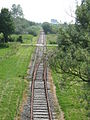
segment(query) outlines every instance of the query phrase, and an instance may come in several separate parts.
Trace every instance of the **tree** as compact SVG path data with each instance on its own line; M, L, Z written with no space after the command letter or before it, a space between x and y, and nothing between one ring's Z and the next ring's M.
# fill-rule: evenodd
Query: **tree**
M11 9L11 13L14 18L21 17L22 18L24 16L23 11L19 3L18 5L14 4L13 4Z
M79 40L81 43L83 48L84 47L85 48L90 46L89 42L90 44L90 0L82 0L82 2L80 6L77 6L76 15L76 26L77 30L79 33Z
M54 66L54 68L58 69L56 70L62 72L62 74L67 74L73 76L73 75L77 77L83 81L86 82L90 83L90 50L90 0L83 0L82 4L79 6L77 6L76 15L76 23L74 25L70 24L68 26L60 28L58 32L58 36L57 40L58 44L58 50L54 56L54 60L50 60L51 67L52 66Z
M45 33L48 34L46 33L51 33L52 32L52 28L50 24L48 22L44 22L42 25L43 28Z
M90 0L83 0L80 6L77 6L76 15L76 24L80 26L78 27L85 29L86 31L86 29L90 30Z
M4 37L4 42L8 42L8 35L12 34L14 31L14 25L13 20L11 14L8 9L4 8L1 10L0 17L0 33L3 33Z

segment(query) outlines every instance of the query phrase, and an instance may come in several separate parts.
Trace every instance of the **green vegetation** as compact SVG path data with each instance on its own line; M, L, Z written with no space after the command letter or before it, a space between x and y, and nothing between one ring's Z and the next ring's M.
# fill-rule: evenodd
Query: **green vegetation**
M51 29L52 29L50 24L48 22L44 22L42 25L42 26L44 30L45 34L50 33L51 33Z
M0 13L0 33L3 33L4 39L3 37L3 42L8 42L8 36L14 32L14 27L15 29L14 24L11 14L8 10L9 9L3 8L2 9Z
M51 24L46 22L42 24L42 26L44 30L47 35L47 44L58 44L58 45L57 49L56 46L48 48L48 61L52 71L53 80L56 87L56 92L60 106L64 112L66 120L86 120L90 119L90 0L82 0L81 6L77 6L76 15L76 20L75 24L68 24L66 23L58 25L53 25ZM37 24L33 22L29 21L24 18L23 17L23 13L22 9L20 5L15 6L17 5L13 4L11 12L8 11L8 9L4 8L1 10L0 17L0 119L12 120L16 116L20 103L22 99L23 92L27 87L27 80L24 79L27 75L27 68L30 61L31 55L34 49L33 47L29 46L21 45L21 43L26 44L31 44L36 43L36 39L37 39L40 28L40 25ZM14 24L15 26L15 33L14 30ZM10 43L5 43L5 42L9 42Z
M89 103L88 103L90 99L89 96L90 98L89 94L90 96L90 88L88 84L86 83L76 81L79 79L72 76L70 76L66 74L62 74L58 73L53 69L52 70L52 74L54 83L56 87L56 94L58 99L59 105L60 105L62 110L63 110L65 118L65 120L89 120L90 115L89 112L90 112L89 107ZM88 98L86 97L88 94Z
M19 35L16 41L22 42L23 42L22 39L21 40L23 34L30 34L34 36L37 36L39 33L41 27L40 24L38 24L34 22L27 20L23 17L24 15L23 16L23 11L20 5L17 5L13 4L10 12L7 8L2 8L0 14L0 44L7 42L11 42L15 41L13 38L12 36L11 38L11 34L15 34Z
M22 36L22 40L24 40L22 42L26 44L35 44L37 42L37 38L38 36L33 37L35 36L28 34L22 34L16 35L18 34L14 34L12 35L11 35L10 39L15 41L16 42L19 36Z
M47 37L47 44L57 44L57 38L56 34L48 34Z
M27 70L30 60L32 54L34 50L34 47L30 46L23 46L19 43L28 44L34 44L36 43L40 28L36 23L29 21L24 18L23 17L23 13L22 9L20 5L17 5L16 7L15 3L12 7L12 9L9 13L9 10L5 8L2 9L0 15L0 120L13 120L17 113L20 103L22 100L23 92L26 90L28 81L24 78L27 76ZM15 27L15 32L14 29L14 25ZM7 42L9 43L6 43Z
M25 19L24 16L22 8L19 3L18 5L13 4L11 10L11 15L12 15L15 26L15 34L33 34L31 35L37 36L38 32L40 28L41 27L37 26L39 25L34 22L32 22L30 21Z
M49 60L49 64L52 70L52 74L54 82L56 86L56 90L58 99L62 109L64 111L66 120L86 120L90 119L90 14L89 16L90 8L90 4L89 0L84 0L80 6L77 6L76 15L76 23L74 24L68 24L60 25L60 27L57 34L57 39L58 47L52 51L51 52L50 54L48 51Z
M30 60L32 54L34 50L34 47L30 46L22 46L19 42L15 42L18 38L20 35L13 34L9 39L15 41L5 44L0 44L0 118L1 120L3 119L12 120L16 116L21 100L22 102L22 97L23 93L27 87L27 80L25 80L25 78L27 75L27 70ZM38 35L37 37L35 37L32 35L27 34L23 34L22 36L23 44L31 44L36 43Z
M31 34L35 36L37 36L39 32L40 28L41 27L37 24L33 22L29 21L24 18L16 17L18 18L13 18L15 26L15 34Z
M47 33L51 34L54 34L58 32L59 25L58 27L58 25L54 25L47 22L44 22L42 25L43 31L44 29L45 34L49 34Z
M9 47L5 48L0 48L0 120L4 119L5 120L13 120L15 116L18 109L20 103L22 99L23 92L27 87L27 81L25 80L25 76L27 76L27 68L29 64L32 52L33 52L34 48L35 47L29 47L31 46L25 47L27 46L22 46L18 43L11 43L7 45Z
M90 99L90 84L86 82L82 82L82 80L78 77L68 73L62 72L62 68L61 70L60 67L58 63L61 60L59 55L60 55L59 53L57 57L57 51L58 48L56 47L48 47L48 53L47 51L48 55L47 53L49 59L49 63L50 67L51 67L53 80L56 87L56 94L58 99L59 105L60 105L62 110L63 110L64 114L66 120L88 120L90 116L90 111L89 107L90 107L89 103ZM58 53L59 52L61 53L59 48ZM48 42L49 38L48 40L47 38L47 44ZM53 40L56 41L56 40L57 39ZM63 61L65 61L64 58ZM55 58L56 56L56 60ZM68 62L67 63L68 65ZM67 69L67 66L66 67Z
M36 43L40 28L36 23L32 22L29 21L23 18L23 13L22 9L19 4L17 6L14 4L11 11L5 8L2 9L0 15L0 120L13 120L18 112L19 106L22 100L23 93L27 88L28 82L25 78L27 75L27 71L31 56L34 50L34 47L30 46L24 46L20 43L27 44L32 44ZM14 32L14 28L15 26L15 30Z

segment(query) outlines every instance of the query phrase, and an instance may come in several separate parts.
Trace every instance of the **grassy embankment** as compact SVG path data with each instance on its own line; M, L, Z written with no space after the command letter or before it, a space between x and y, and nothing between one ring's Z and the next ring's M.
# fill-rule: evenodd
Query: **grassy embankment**
M52 70L52 75L54 83L56 87L56 93L58 100L59 103L63 111L65 116L65 120L89 120L89 112L90 114L88 103L88 99L90 99L86 97L87 94L90 95L89 93L90 89L87 83L81 81L77 78L73 76L71 76L64 74L63 75L58 73L57 74L55 70L53 69L55 68L50 69ZM53 38L56 38L55 35L47 35L47 43L51 43L49 41L51 40L52 42ZM48 50L53 50L57 48L54 47L49 47ZM54 39L54 43L56 40L57 39Z
M28 83L26 79L25 81L25 76L27 76L27 70L30 60L32 54L34 50L34 47L28 46L29 47L23 46L22 47L20 43L10 43L9 42L8 47L3 48L5 47L0 48L0 120L13 120L15 116L18 109L19 105L22 100L23 91L27 88ZM24 41L26 43L30 43L30 35L22 35L27 39L28 37L28 41L25 41L25 38ZM32 37L32 42L35 43L36 38Z

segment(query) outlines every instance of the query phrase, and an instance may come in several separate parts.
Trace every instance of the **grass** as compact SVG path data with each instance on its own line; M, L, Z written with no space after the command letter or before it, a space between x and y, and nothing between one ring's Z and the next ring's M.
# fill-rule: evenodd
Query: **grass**
M51 68L52 71L52 75L54 83L56 87L56 93L58 100L60 106L64 113L65 119L66 120L89 120L90 118L90 85L84 82L82 82L76 77L65 74L61 74L56 72L54 68ZM55 35L50 35L52 34L48 35L47 36L47 44L50 44L50 41L56 41L56 39ZM50 55L50 51L55 51L56 47L48 47L47 50Z
M47 37L47 44L57 44L57 38L56 34L48 34Z
M27 87L27 81L25 80L25 76L27 76L27 68L29 64L32 53L33 53L34 47L30 47L22 46L18 43L13 43L9 44L9 47L5 48L1 48L0 51L0 120L13 120L16 115L19 105L22 99L23 92Z
M21 34L23 41L23 43L28 44L35 44L37 41L37 35L35 38L33 35L27 34L23 34L22 36ZM16 42L17 39L20 35L13 34L11 37L15 39Z
M90 99L90 96L88 96L88 101L87 98L85 97L86 93L88 95L90 95L90 91L89 93L90 89L89 87L86 83L80 82L75 82L78 80L76 80L72 77L65 75L61 76L63 75L56 73L52 68L52 74L54 83L56 87L56 92L58 100L59 103L65 115L65 120L89 120L89 116L90 118L89 114L90 110L89 109L88 103Z

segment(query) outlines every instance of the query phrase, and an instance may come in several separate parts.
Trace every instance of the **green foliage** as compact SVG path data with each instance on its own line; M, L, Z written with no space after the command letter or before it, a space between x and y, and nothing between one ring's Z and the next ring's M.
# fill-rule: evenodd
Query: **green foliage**
M48 34L47 37L47 44L57 44L57 38L56 34Z
M45 33L48 34L46 33L51 33L52 32L52 28L50 24L51 23L46 22L45 21L42 25L43 28Z
M14 31L14 25L10 12L9 13L8 9L4 8L1 9L0 18L0 33L3 33L4 37L4 42L8 42L8 35L12 34Z
M58 31L60 31L58 34L58 41L57 41L60 48L62 45L63 49L67 49L68 47L69 45L70 47L70 35L67 33L68 29L64 29L62 28ZM60 39L60 40L59 41L59 39Z
M58 23L58 25L56 24L57 25L51 24L51 34L55 34L58 33L58 30L60 26Z
M0 43L5 42L9 42L7 41L12 42L16 40L14 39L9 35L13 33L16 34L32 34L33 36L37 36L41 27L40 26L40 25L34 22L26 20L27 19L23 18L23 14L22 9L20 5L17 5L13 4L12 7L11 12L7 11L9 10L5 8L1 10L0 17L0 33L3 33L3 35L0 34Z
M83 3L79 6L77 6L76 15L76 29L79 34L78 33L78 37L79 41L83 48L88 48L89 51L90 49L90 1L89 0L85 0L81 2Z
M24 18L23 17L23 11L20 5L13 4L11 10L11 14L12 14L15 26L15 34L33 34L31 35L37 36L39 29L40 31L39 25L34 22L28 20Z
M0 35L0 44L4 42L4 37L2 32Z
M22 9L20 5L17 5L17 7L14 3L12 6L11 12L7 11L9 10L5 8L1 10L0 17L0 33L3 33L3 35L0 34L0 43L5 42L12 42L16 41L15 39L10 36L10 34L14 33L17 34L32 34L33 36L37 36L39 32L40 28L40 25L36 24L35 22L29 21L22 17L23 15Z
M60 59L59 63L57 64L59 64L59 68L63 70L62 71L68 74L71 74L77 76L82 80L86 82L90 82L90 76L89 78L90 70L90 61L89 63L90 59L89 55L90 47L90 43L89 26L90 28L89 17L88 19L84 16L83 17L84 12L86 12L88 17L89 11L89 9L87 9L89 4L87 5L88 0L87 0L83 2L84 3L80 5L82 6L78 6L76 12L77 17L76 19L76 23L75 25L71 25L71 24L64 28L62 26L59 30L58 37L57 43L58 41L59 49L60 49L58 53L56 58ZM84 11L83 9L82 11L83 7L85 7ZM85 20L87 19L87 20L87 21Z
M15 28L15 34L31 34L35 36L37 35L39 30L40 30L40 28L36 23L29 21L24 18L16 17L18 18L14 18Z
M84 49L79 48L79 51L78 48L75 52L76 55L78 55L77 58L79 62L75 61L77 60L73 58L73 64L72 61L72 57L70 53L66 51L66 53L61 49L59 47L58 51L57 48L54 47L50 48L48 46L48 52L47 50L49 63L50 67L51 67L53 80L56 87L56 92L59 104L64 113L65 119L66 120L78 120L76 119L83 120L88 120L90 116L89 117L90 111L90 107L89 103L90 99L90 84L86 82L82 82L82 81L79 77L72 74L71 72L70 66L72 66L72 73L74 70L77 74L78 67L77 69L76 67L78 63L79 68L80 66L82 70L84 73L86 61L85 60L87 56L87 50L84 51ZM81 64L82 58L84 60ZM73 49L74 51L74 47L76 46L72 46ZM69 68L70 70L68 73ZM89 76L90 72L88 75ZM70 52L70 49L69 50Z
M58 25L54 25L47 22L44 22L42 25L42 27L45 33L48 34L48 33L52 34L56 34L58 31L59 26Z
M54 49L51 55L49 53L49 63L53 71L54 79L57 91L57 96L60 104L65 114L66 120L78 120L76 119L82 120L82 119L86 120L90 119L90 0L84 0L80 6L77 6L76 15L76 23L74 24L64 25L60 26L60 28L58 32L57 43L58 43L58 47L56 50Z
M11 40L14 40L14 42L17 42L17 40L19 38L19 36L22 36L23 44L35 44L37 42L38 36L34 36L30 34L19 34L18 36L17 34L12 34L10 38ZM13 42L13 41L12 41Z
M83 3L79 6L77 6L76 15L76 22L79 26L80 28L78 29L83 28L86 30L86 29L89 30L90 30L90 0L85 0L81 2Z

